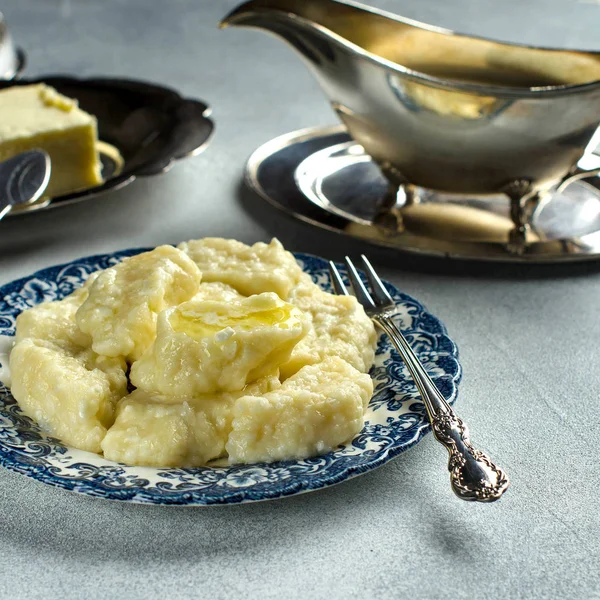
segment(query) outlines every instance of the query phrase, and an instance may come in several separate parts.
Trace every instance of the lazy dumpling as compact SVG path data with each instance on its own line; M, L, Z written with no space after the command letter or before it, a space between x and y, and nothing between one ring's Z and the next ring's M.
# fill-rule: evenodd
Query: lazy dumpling
M61 300L43 302L24 311L16 318L15 344L27 338L33 338L48 341L63 347L74 346L87 347L91 346L91 338L79 330L75 317L77 311L88 296L89 288L98 275L97 271L91 274L83 286Z
M118 400L127 393L126 365L123 359L100 356L90 349L91 339L77 328L75 313L87 297L89 288L97 276L94 272L83 286L62 300L42 303L25 311L18 316L16 323L15 344L10 355L11 391L24 413L38 422L42 428L64 441L80 449L96 452L100 452L100 443L114 418L114 409Z
M206 300L223 302L238 301L245 297L230 285L218 282L202 282L200 285L197 292L191 300L196 301L206 301Z
M16 344L10 353L11 392L25 414L37 421L42 428L63 441L80 449L98 453L101 449L100 444L108 427L113 424L115 404L128 392L124 359L101 357L91 350L74 347L63 347L41 339L26 338Z
M306 333L307 319L298 309L282 301L275 293L264 293L235 301L224 302L206 301L190 301L170 310L163 311L159 317L155 342L131 368L130 378L135 387L158 393L193 397L208 392L241 390L246 384L274 371L288 359L293 348Z
M306 276L291 253L287 251L277 239L273 239L269 244L258 242L250 246L234 239L204 238L181 243L178 248L187 253L203 273L203 281L208 282L218 281L229 285L245 296L267 292L275 292L281 299L286 300L290 290Z
M363 416L373 392L373 384L371 378L337 357L330 357L318 364L306 366L281 384L280 388L257 397L243 396L234 403L232 429L226 447L230 463L267 462L309 457L327 452L356 435L363 428Z
M232 427L232 408L239 396L263 394L278 388L280 384L276 375L269 375L247 386L243 391L206 394L191 398L173 397L136 390L119 402L115 423L109 430L102 443L103 454L107 459L128 464L162 467L180 466L193 467L204 465L209 461L224 455L226 443Z
M152 342L156 334L156 320L159 312L192 298L198 290L202 276L195 263L184 253L171 246L165 245L148 252L127 258L116 265L101 272L89 288L89 295L76 314L77 323L82 332L92 337L92 349L99 354L114 357L124 357L128 360L136 360Z
M300 309L311 321L306 337L294 348L288 363L281 365L281 374L284 378L292 375L305 365L315 364L330 356L337 356L345 360L358 370L365 373L369 371L374 359L377 336L373 323L355 297L330 294L310 281L296 286L290 293L289 302Z

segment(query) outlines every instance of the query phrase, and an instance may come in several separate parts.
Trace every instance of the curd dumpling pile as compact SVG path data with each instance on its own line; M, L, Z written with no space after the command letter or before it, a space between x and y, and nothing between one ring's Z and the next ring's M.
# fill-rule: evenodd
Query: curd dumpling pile
M161 467L195 467L225 456L230 463L250 463L302 458L325 453L359 433L373 388L368 372L373 362L376 338L373 324L353 297L330 295L318 287L277 240L248 246L236 240L207 238L170 246L161 246L91 275L85 285L62 300L41 304L22 313L17 320L15 342L10 358L11 391L24 412L38 422L47 432L80 449L103 454L107 459L133 465Z

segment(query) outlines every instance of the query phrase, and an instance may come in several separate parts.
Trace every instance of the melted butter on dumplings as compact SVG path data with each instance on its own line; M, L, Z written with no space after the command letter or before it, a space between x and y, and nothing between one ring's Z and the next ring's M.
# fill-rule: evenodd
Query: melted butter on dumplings
M207 392L240 390L247 384L275 370L288 359L295 345L306 334L308 322L304 314L292 305L284 302L274 293L263 293L236 301L225 302L203 301L191 301L161 313L158 323L156 340L143 356L132 365L130 377L134 385L145 390L164 394L193 396Z

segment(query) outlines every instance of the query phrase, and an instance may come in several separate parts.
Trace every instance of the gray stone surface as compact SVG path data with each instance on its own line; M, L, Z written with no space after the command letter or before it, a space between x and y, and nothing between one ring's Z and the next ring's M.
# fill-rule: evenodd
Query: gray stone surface
M430 438L381 469L324 491L264 504L196 509L133 506L94 500L59 491L2 469L0 478L0 597L38 599L192 597L331 598L600 598L598 576L600 517L597 500L600 463L598 269L592 266L511 269L417 261L382 251L369 251L385 276L426 303L446 324L461 350L464 374L457 408L471 427L473 437L509 471L513 486L502 501L494 505L471 505L453 498L448 485L443 450ZM2 5L16 40L29 51L29 74L61 72L129 76L165 83L212 104L218 132L205 154L181 163L164 176L143 181L96 201L0 223L0 283L82 255L209 235L236 237L249 242L278 235L288 248L335 257L362 249L359 245L288 220L240 189L244 160L257 145L290 130L335 121L330 109L301 62L277 41L255 31L217 31L215 21L236 3L232 0L72 0L3 0ZM429 22L510 40L599 49L600 9L597 2L489 0L388 0L377 5Z

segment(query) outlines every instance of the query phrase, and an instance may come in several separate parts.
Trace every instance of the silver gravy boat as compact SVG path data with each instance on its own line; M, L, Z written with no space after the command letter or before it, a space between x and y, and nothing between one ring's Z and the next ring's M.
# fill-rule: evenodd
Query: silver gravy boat
M284 39L304 57L349 133L377 163L396 191L400 185L410 190L414 186L451 193L480 194L505 193L511 200L511 217L515 225L508 249L521 252L527 236L529 217L546 191L598 171L583 172L576 168L600 122L600 53L527 47L457 34L451 31L422 24L349 1L329 0L252 0L239 6L222 21L220 26L246 26L264 29Z

